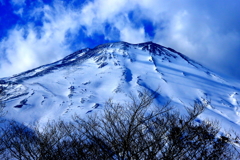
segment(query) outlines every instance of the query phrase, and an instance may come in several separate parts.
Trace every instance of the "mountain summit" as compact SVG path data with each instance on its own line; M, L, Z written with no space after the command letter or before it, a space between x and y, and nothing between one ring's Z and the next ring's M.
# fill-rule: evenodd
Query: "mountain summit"
M0 84L5 90L5 96L1 97L6 103L7 118L12 118L20 122L31 123L38 121L43 123L51 119L63 118L68 119L75 113L83 116L100 109L109 98L113 98L113 101L122 102L128 99L126 95L131 94L137 96L141 96L143 89L147 90L151 92L158 91L159 95L154 103L162 104L170 99L176 109L182 110L184 106L189 106L196 101L200 101L207 105L207 109L199 118L215 119L219 121L224 128L228 129L232 128L236 130L240 131L240 114L239 101L240 86L235 86L226 79L218 76L201 65L180 53L170 48L165 47L152 42L133 44L122 42L116 43L109 43L100 45L92 49L88 48L77 51L56 62L49 64L6 78L0 79Z

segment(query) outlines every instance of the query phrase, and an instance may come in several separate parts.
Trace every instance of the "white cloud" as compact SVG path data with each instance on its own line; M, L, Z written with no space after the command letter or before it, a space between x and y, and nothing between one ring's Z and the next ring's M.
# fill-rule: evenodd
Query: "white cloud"
M34 67L55 61L59 59L72 52L68 47L69 44L65 43L65 34L70 31L71 32L76 32L78 25L75 15L62 8L58 8L57 13L52 11L48 6L44 6L42 10L45 14L43 26L41 28L41 36L39 37L37 32L39 32L31 23L27 26L22 27L22 26L15 27L14 29L9 32L8 38L1 41L0 46L0 50L3 51L7 58L7 62L2 60L1 67L1 77L5 76L9 76L20 72L25 71ZM27 36L25 37L26 31L27 29Z
M145 29L141 28L137 30L132 28L128 28L126 27L122 29L120 33L121 33L121 35L120 39L123 41L125 41L131 43L140 43L146 41L145 36L144 30Z

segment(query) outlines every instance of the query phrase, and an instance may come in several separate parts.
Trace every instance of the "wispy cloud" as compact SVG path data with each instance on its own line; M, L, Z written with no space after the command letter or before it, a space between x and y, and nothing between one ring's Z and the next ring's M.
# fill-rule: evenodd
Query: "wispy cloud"
M11 3L14 5L24 5L25 4L25 0L11 0Z
M209 1L205 0L199 1L185 0L187 1L145 0L139 1L135 0L131 1L125 0L99 0L78 2L74 0L67 2L56 0L49 4L45 4L39 0L37 4L28 11L24 10L25 0L12 0L13 5L22 4L22 8L17 7L15 11L24 20L29 20L24 24L18 24L12 29L8 31L8 36L3 39L0 43L1 59L0 77L7 76L47 63L52 62L76 50L85 47L92 47L98 44L110 41L126 41L132 43L137 43L150 40L175 49L183 53L210 68L219 72L240 77L240 72L236 71L237 62L240 57L240 47L239 43L240 37L240 10L236 7L240 5L239 1L229 1L227 4L224 0L214 1Z
M77 19L75 13L70 12L64 8L60 5L53 8L45 4L41 9L37 8L32 11L34 14L33 18L39 14L43 14L44 15L41 20L42 22L42 26L36 26L30 22L26 25L22 26L17 26L13 29L9 31L8 37L2 40L0 44L0 49L4 55L4 58L1 59L1 76L7 76L47 63L57 60L68 54L72 53L71 52L68 47L69 44L66 42L65 35L68 32L73 32L77 29L78 25Z

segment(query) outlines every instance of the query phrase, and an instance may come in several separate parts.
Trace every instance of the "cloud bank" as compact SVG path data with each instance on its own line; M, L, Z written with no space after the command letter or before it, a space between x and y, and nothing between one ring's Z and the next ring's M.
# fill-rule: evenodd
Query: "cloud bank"
M123 41L134 43L140 43L146 41L153 41L160 44L174 49L186 55L207 67L219 73L240 78L240 72L237 68L239 63L240 53L240 11L238 8L240 1L232 0L227 2L223 0L213 1L204 0L200 1L194 0L177 1L171 0L134 0L130 1L126 0L109 0L79 1L75 0L67 1L54 0L47 3L41 0L31 3L27 0L12 0L10 4L6 4L6 1L2 0L1 4L4 8L7 5L11 6L13 15L18 16L12 26L7 28L7 33L0 39L0 77L8 76L48 63L55 61L79 49L87 47L93 47L99 44L108 42Z

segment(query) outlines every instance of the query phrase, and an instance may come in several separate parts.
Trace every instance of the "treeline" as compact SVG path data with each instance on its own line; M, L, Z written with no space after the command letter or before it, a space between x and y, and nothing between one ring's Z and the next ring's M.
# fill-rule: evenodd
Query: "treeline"
M188 114L183 116L173 110L169 103L160 107L154 107L151 105L155 95L145 93L138 99L130 96L131 102L122 104L114 103L110 100L107 102L103 109L95 113L88 114L88 116L84 118L75 115L72 122L68 122L60 121L50 122L42 128L38 127L25 126L14 121L10 121L4 122L5 126L1 128L0 135L0 159L39 160L72 160L76 159L83 160L155 160L161 159L166 160L176 160L183 159L200 160L239 159L240 155L234 143L238 143L237 137L233 138L229 136L219 136L218 134L220 129L216 123L205 121L199 123L194 120L204 111L205 106L197 101L192 108L186 108Z

